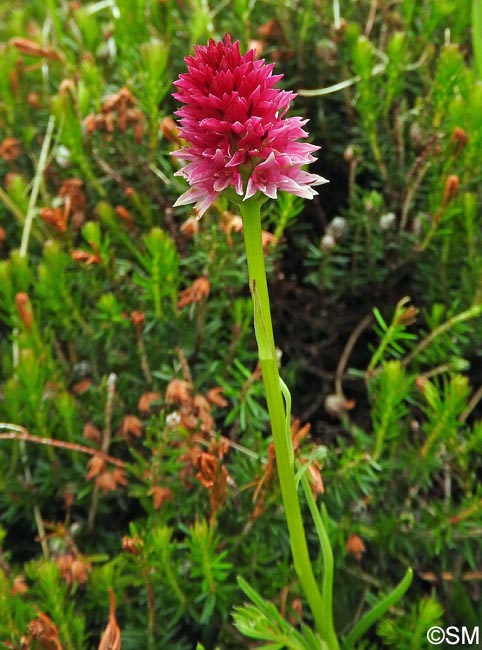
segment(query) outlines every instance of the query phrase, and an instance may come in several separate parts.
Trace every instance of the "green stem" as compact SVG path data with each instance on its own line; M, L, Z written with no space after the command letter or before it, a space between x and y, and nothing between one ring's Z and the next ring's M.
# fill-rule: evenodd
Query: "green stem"
M294 468L290 458L286 429L285 412L282 395L271 319L269 299L261 238L261 219L260 212L261 202L254 196L240 205L241 210L251 293L253 298L255 331L267 402L276 454L277 467L295 569L314 618L316 628L324 640L328 638L328 627L323 615L323 602L311 565L296 487ZM330 650L337 650L338 644L330 645Z
M147 646L148 650L155 650L155 644L156 615L155 604L155 595L150 573L148 558L144 550L141 557L141 569L147 596L148 623L147 626Z
M323 616L327 631L327 636L326 640L330 648L338 648L338 643L335 631L333 619L333 588L334 566L333 552L331 546L325 524L316 503L312 493L307 473L303 472L301 479L302 485L315 526L320 543L322 553L323 565L323 583L322 587L323 601Z

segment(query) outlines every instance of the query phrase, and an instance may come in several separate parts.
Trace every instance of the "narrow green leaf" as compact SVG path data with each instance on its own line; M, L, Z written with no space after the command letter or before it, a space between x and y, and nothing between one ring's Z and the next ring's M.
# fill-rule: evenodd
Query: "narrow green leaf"
M390 607L401 599L411 584L413 577L413 570L409 567L404 577L394 590L387 596L370 610L354 627L345 640L345 647L348 649L354 647L354 645L365 633L372 626L387 612Z
M476 73L479 79L482 79L482 0L473 0L472 7L472 39L474 58L474 62Z

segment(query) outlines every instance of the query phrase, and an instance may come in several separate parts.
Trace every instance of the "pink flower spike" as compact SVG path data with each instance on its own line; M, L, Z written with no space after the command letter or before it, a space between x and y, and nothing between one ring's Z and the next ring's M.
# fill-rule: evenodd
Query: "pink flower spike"
M238 42L233 43L229 34L221 42L209 41L208 46L195 46L193 55L186 58L188 72L181 75L175 83L177 91L172 95L184 105L175 113L179 116L180 135L189 145L171 154L188 163L175 174L185 178L191 188L180 196L174 205L178 206L193 203L197 218L201 217L223 191L230 187L245 200L260 192L271 198L277 198L277 191L285 191L311 200L317 193L312 187L328 182L320 176L303 171L301 167L316 160L313 154L319 147L299 140L309 136L303 128L308 121L298 117L284 117L296 95L291 92L273 88L283 75L273 75L274 64L267 64L262 60L256 60L254 49L241 56Z

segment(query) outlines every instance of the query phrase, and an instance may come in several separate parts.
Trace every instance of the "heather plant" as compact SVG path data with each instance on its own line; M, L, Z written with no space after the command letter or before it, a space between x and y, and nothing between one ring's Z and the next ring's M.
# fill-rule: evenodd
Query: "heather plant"
M277 197L262 204L258 262L266 267L279 368L293 401L283 385L278 429L294 448L295 483L316 590L326 595L333 576L332 621L341 648L426 648L426 631L433 625L477 626L480 621L480 298L480 2L450 0L394 3L235 2L216 5L202 1L14 2L0 3L0 533L0 645L9 648L181 648L321 647L315 620L293 559L256 342L243 227L263 190ZM187 163L171 153L186 148L173 117L180 104L171 95L193 49L228 34L260 60L283 76L271 90L287 100L295 92L296 130L309 118L309 136L298 141L323 147L300 184L305 197L292 195L294 177L282 175L268 152L250 187L258 192L243 202L252 168L244 161L211 185L213 201L198 221L190 204L173 205L189 188L179 169ZM244 195L220 188L239 171ZM312 188L307 179L322 174L331 182ZM333 563L324 561L320 548L331 549ZM409 566L414 569L411 587L405 591Z

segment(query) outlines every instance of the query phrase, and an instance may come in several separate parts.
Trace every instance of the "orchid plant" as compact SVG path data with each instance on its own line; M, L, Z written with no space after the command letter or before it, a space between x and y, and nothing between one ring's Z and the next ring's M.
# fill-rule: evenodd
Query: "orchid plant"
M191 187L178 198L174 206L181 206L193 203L196 216L200 218L221 194L237 205L242 218L250 287L254 310L254 325L276 456L277 469L295 569L314 621L315 633L303 626L301 635L293 629L250 587L240 578L240 585L253 602L252 608L239 608L235 618L239 628L248 636L283 643L268 647L319 648L338 650L339 644L334 627L332 601L333 579L333 555L325 524L326 517L320 512L311 492L307 473L296 463L290 431L290 393L280 376L273 332L261 234L261 207L268 198L275 199L280 190L309 200L318 194L314 188L328 181L322 177L305 171L302 167L317 160L313 155L320 147L301 141L309 137L304 127L308 121L298 117L285 117L295 93L274 88L283 75L273 73L274 65L257 59L254 49L241 55L239 44L226 35L221 43L210 40L207 46L196 46L194 55L186 58L188 72L181 75L175 83L177 91L172 95L184 105L176 113L180 119L180 136L188 145L172 154L186 163L176 174L185 178ZM308 550L297 487L300 481L311 512L322 550L323 574L321 590L314 573ZM410 570L395 591L358 622L347 639L349 648L410 585Z

